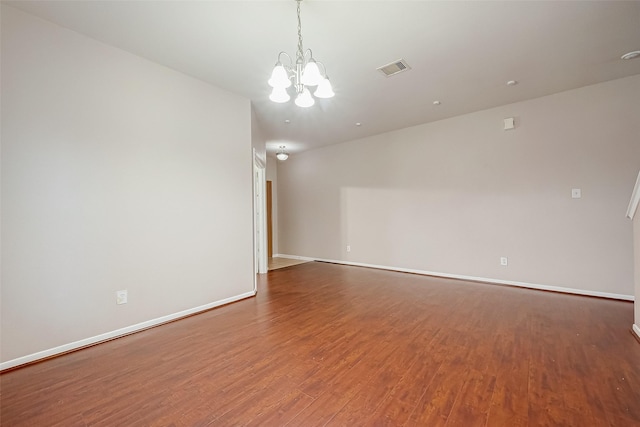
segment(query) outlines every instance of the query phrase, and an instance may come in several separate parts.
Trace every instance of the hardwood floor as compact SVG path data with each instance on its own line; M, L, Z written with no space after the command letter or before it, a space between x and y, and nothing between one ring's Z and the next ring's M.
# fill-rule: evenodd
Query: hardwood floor
M268 269L269 271L286 267L291 267L289 266L297 265L309 262L310 261L289 258L281 257L269 257L268 260Z
M640 345L630 334L633 307L631 303L313 262L263 274L258 296L176 322L0 375L2 426L235 426L239 425L292 426L640 426Z

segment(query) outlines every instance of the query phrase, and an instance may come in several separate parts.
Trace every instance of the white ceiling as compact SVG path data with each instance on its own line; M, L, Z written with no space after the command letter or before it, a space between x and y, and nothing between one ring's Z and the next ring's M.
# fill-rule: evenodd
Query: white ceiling
M640 49L640 1L507 1L347 1L305 0L302 4L302 30L305 48L312 48L315 58L325 64L336 94L333 99L319 100L313 108L301 109L292 103L276 104L267 99L271 89L266 83L280 50L294 56L297 45L297 26L295 1L22 1L6 3L60 25L190 75L250 99L271 153L284 143L291 153L354 139L640 73L640 59L624 61L619 58L626 52ZM403 57L413 69L387 79L376 68ZM507 80L517 80L519 85L508 87ZM440 106L433 106L434 99L442 102Z

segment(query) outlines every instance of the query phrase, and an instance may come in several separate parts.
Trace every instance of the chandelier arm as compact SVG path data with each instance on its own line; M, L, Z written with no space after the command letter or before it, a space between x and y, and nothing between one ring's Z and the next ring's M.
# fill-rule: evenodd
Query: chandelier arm
M318 61L316 61L316 63L318 66L322 66L323 71L323 75L326 79L327 77L327 72L326 67L322 62Z
M304 58L306 58L308 53L309 59L309 60L313 59L313 54L311 49L309 48L308 48L304 51L303 58L303 62L308 62L308 60L306 61L304 61Z
M281 57L281 55L285 55L289 60L289 67L291 68L293 65L293 61L291 57L287 52L283 51L282 51L278 54L277 61L282 64Z

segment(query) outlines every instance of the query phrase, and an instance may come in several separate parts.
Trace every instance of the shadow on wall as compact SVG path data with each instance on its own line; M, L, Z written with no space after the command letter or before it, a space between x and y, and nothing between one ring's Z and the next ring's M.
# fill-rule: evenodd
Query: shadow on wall
M540 194L524 194L516 199L512 196L471 192L400 190L345 187L340 189L340 259L346 261L459 275L526 282L581 289L589 280L606 280L609 272L597 265L581 265L579 260L594 257L594 247L588 235L580 231L592 221L576 208L568 197L556 197ZM567 222L567 212L573 210L579 220ZM600 242L598 249L602 250L608 244L615 245L615 239ZM508 257L508 266L500 265L500 257ZM546 215L539 215L541 203L546 206ZM580 267L566 268L567 264Z

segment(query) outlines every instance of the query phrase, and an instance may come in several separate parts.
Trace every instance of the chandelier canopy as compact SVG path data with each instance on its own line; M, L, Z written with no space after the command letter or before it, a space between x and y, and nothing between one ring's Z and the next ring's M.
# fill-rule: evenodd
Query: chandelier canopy
M316 102L311 94L310 88L315 86L314 96L318 98L330 98L335 95L323 64L314 59L311 49L303 50L300 11L300 4L302 0L296 0L297 4L298 34L298 46L295 64L290 56L285 51L280 52L271 76L267 83L274 89L269 97L273 102L281 103L288 102L291 98L287 90L290 86L294 86L296 93L295 104L301 107L310 107ZM288 64L283 64L281 60L284 55L288 60ZM319 65L325 72L321 73Z

